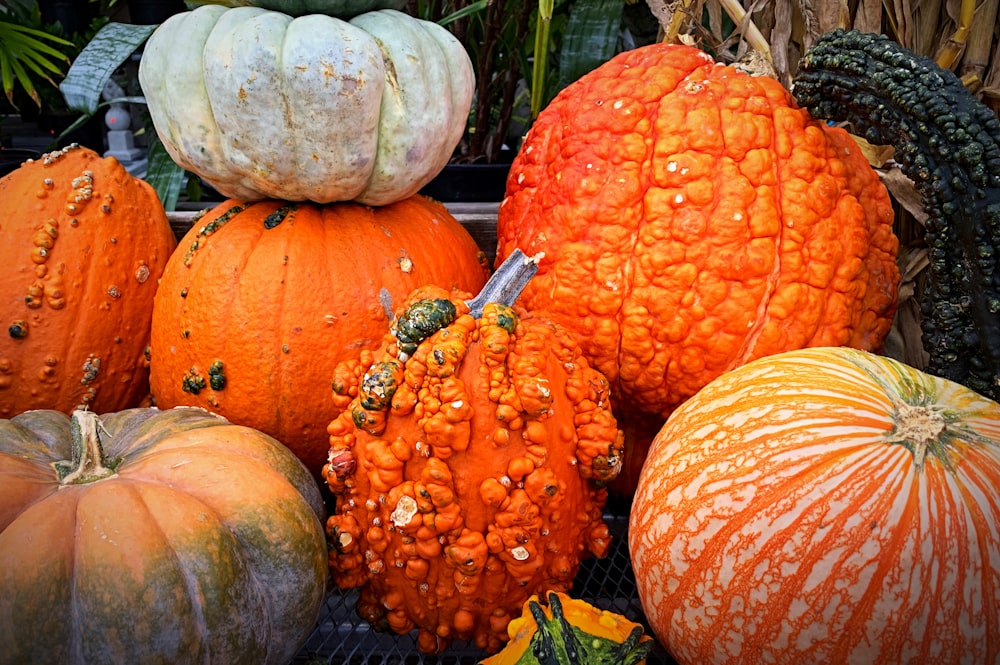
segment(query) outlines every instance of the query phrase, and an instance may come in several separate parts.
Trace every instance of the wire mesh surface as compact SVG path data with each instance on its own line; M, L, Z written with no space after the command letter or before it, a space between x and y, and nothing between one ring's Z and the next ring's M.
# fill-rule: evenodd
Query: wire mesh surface
M443 655L427 655L418 653L415 638L416 632L404 635L376 632L355 613L355 605L358 595L357 590L335 591L327 597L316 627L293 661L291 665L474 665L488 655L469 642L455 641ZM613 537L608 555L604 559L589 558L583 561L570 594L602 609L613 611L645 626L650 634L637 593L634 575L629 560L626 537L627 527L627 506L615 506L611 501L605 518ZM647 665L677 665L657 643L647 660Z

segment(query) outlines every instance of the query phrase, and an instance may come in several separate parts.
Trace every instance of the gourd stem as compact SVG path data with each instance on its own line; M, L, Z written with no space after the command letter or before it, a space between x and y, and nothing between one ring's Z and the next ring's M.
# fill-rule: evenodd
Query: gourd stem
M72 413L71 420L72 444L72 461L66 460L54 462L53 465L61 485L82 484L93 482L115 474L116 460L109 461L105 455L100 436L102 431L107 434L98 415L89 411L77 410Z
M528 283L538 270L538 263L544 254L540 253L530 258L519 249L514 249L489 279L478 295L466 302L470 309L471 315L478 319L482 316L485 305L491 303L500 303L510 306L514 303Z

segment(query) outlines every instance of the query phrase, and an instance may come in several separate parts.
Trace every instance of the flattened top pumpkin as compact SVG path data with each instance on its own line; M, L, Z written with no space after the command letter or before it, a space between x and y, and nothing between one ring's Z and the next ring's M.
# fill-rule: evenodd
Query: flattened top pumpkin
M499 216L498 262L517 246L529 254L545 253L538 272L520 300L530 310L541 310L576 333L589 360L616 385L615 398L631 409L665 414L713 378L756 357L804 346L840 345L877 349L891 326L899 276L895 261L898 243L891 229L892 212L889 196L849 135L811 119L773 78L754 77L718 63L693 47L658 44L626 52L569 86L540 114L513 165Z

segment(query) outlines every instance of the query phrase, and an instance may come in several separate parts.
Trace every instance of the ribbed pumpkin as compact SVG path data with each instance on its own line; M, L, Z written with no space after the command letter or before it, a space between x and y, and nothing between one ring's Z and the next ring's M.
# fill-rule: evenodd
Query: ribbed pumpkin
M197 409L133 409L100 416L79 410L70 416L51 410L34 410L0 422L0 664L9 665L32 663L89 664L188 663L287 663L315 625L323 598L328 571L322 521L324 510L318 487L304 466L276 440Z
M394 308L415 288L426 283L475 291L485 283L489 270L473 238L441 205L421 197L378 208L349 203L320 206L306 203L226 201L196 220L165 269L153 313L150 386L158 407L199 406L270 434L288 446L317 474L326 459L328 444L325 428L336 412L330 397L330 381L337 363L381 342Z
M546 320L528 316L491 295L467 302L461 294L428 287L416 290L405 303L382 347L340 367L333 385L344 411L330 424L330 456L323 473L336 498L336 512L327 522L334 582L343 588L360 587L357 612L376 629L406 633L416 628L420 651L442 652L454 639L470 640L487 651L497 651L508 638L506 628L532 594L569 590L584 555L605 556L611 536L601 514L608 490L602 488L619 470L622 440L610 410L607 381L587 364L570 336Z
M652 638L644 634L642 626L614 612L599 609L583 600L572 598L565 594L553 592L548 594L548 602L544 606L536 595L526 601L521 616L511 621L508 627L510 642L497 654L482 661L480 665L642 665L653 645Z
M537 275L522 295L524 307L542 312L575 333L589 361L611 380L617 409L665 415L715 377L754 358L794 348L829 345L878 349L892 322L899 274L895 263L898 243L891 230L893 215L887 192L847 132L812 120L777 81L719 64L697 48L660 43L627 51L570 85L538 116L513 164L498 219L500 262L517 246L528 254L544 253Z
M137 406L148 393L148 366L143 355L149 339L153 302L158 280L176 242L163 208L151 186L129 174L114 158L103 158L88 148L71 146L26 163L0 180L0 324L0 417L10 417L27 409L49 408L68 412L81 405L100 411Z
M139 78L156 131L169 154L178 164L202 177L225 196L251 200L265 198L327 202L351 200L381 206L416 193L446 165L464 130L475 84L471 61L462 44L445 28L390 9L368 12L348 22L318 13L296 18L254 7L225 8L215 4L176 14L159 26L146 44L140 64Z
M886 358L847 348L817 348L784 353L755 361L716 379L674 412L650 448L634 500L627 534L641 602L652 629L682 665L747 662L896 664L995 663L1000 659L1000 405L953 382L931 376Z

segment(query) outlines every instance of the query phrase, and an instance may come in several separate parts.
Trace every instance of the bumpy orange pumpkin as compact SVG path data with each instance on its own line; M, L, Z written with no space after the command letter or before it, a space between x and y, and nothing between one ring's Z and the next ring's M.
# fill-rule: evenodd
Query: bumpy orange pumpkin
M98 663L225 663L285 665L313 629L324 598L328 573L322 521L325 512L318 486L304 466L282 444L257 431L233 425L200 409L161 410L140 408L98 416L92 412L75 411L72 417L52 410L34 410L0 423L0 662L80 665Z
M325 206L268 201L250 204L229 200L196 220L166 268L155 303L151 347L151 391L158 407L199 406L272 435L294 451L318 475L329 448L325 427L336 413L330 398L330 379L336 364L380 343L393 310L411 290L425 284L473 290L482 286L489 273L484 257L467 231L441 205L419 196L377 209L350 203Z
M640 477L630 516L629 545L640 599L652 629L680 663L695 665L756 662L897 664L992 663L1000 662L1000 405L953 382L931 376L886 358L848 348L818 348L788 352L757 360L716 379L675 411L655 440Z
M829 344L877 349L890 328L896 301L898 243L891 230L892 212L887 192L847 133L812 120L774 79L751 76L717 63L692 46L657 44L625 52L568 87L539 115L514 162L500 209L498 262L518 246L528 254L545 252L538 272L521 297L526 309L543 311L576 335L588 360L611 380L616 407L665 415L715 377L754 358L789 349Z
M487 303L478 319L460 294L430 287L412 293L381 349L340 367L333 385L345 410L330 424L330 458L323 472L336 498L336 513L327 522L334 581L343 588L361 586L357 612L376 628L404 633L416 628L419 649L439 653L454 639L470 639L487 651L496 651L508 638L506 628L531 594L569 590L583 556L606 554L610 536L601 514L607 493L603 486L619 469L622 440L610 410L607 381L587 364L570 336L549 322L497 302Z
M148 393L148 367L143 353L148 343L156 283L176 242L159 199L148 184L132 176L113 158L103 158L88 148L73 146L28 162L0 180L0 321L0 416L9 417L29 409L49 408L68 412L81 405L104 412L137 405Z

